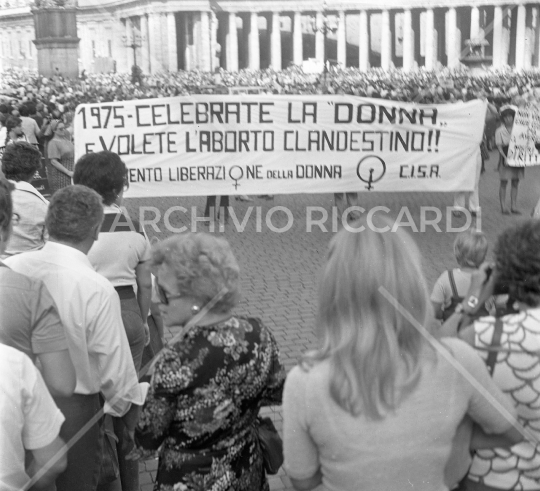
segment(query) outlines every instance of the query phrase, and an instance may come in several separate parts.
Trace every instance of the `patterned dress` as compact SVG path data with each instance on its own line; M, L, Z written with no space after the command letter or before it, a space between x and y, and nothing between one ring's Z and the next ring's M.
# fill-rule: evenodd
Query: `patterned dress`
M136 432L137 446L153 451L159 447L159 463L154 491L269 491L263 465L263 461L256 429L258 412L261 406L281 403L285 374L279 361L277 345L270 331L255 320L234 317L217 325L192 328L182 341L163 351L155 367L150 390L143 409Z
M71 185L71 177L68 176L54 167L50 162L51 159L56 159L67 169L72 171L74 166L74 147L69 139L60 138L55 136L47 145L47 175L50 187L51 193L53 193L59 189Z
M540 308L534 308L515 314L503 317L503 330L500 347L493 375L493 379L502 390L511 397L517 409L519 422L540 440ZM477 451L468 475L468 479L504 490L540 490L540 448L526 440L509 448L497 448ZM475 323L475 346L481 356L486 359L491 345L495 321L494 317L487 317Z

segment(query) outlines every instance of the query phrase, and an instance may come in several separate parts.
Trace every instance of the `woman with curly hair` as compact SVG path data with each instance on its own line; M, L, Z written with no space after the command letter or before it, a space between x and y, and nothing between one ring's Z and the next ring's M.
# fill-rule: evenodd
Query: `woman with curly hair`
M239 267L228 243L223 239L202 233L189 233L174 236L152 247L153 271L157 278L161 316L167 328L188 327L183 339L162 352L155 366L151 386L135 435L136 443L142 449L153 450L160 449L155 491L202 490L269 491L269 486L265 474L262 454L257 434L258 413L261 406L280 403L284 376L279 360L277 345L271 332L256 319L236 317L232 312L239 299Z
M528 220L505 230L499 237L495 249L495 268L491 274L492 280L487 282L487 271L494 266L486 264L474 274L464 306L476 304L476 299L483 298L492 293L492 288L499 289L505 287L518 313L503 316L499 321L493 317L484 317L459 334L472 345L486 361L492 352L493 379L502 390L511 397L516 407L520 423L540 439L540 366L539 362L540 342L540 220ZM532 441L522 441L509 448L498 448L476 451L463 491L511 490L540 490L540 447Z

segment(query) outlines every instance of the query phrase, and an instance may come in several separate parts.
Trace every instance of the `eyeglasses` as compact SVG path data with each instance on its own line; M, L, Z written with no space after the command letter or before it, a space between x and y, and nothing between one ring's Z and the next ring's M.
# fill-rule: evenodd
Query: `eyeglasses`
M169 305L170 301L176 299L182 298L185 295L179 294L174 294L176 295L168 294L165 290L161 285L157 284L157 292L159 299L160 303L164 305Z

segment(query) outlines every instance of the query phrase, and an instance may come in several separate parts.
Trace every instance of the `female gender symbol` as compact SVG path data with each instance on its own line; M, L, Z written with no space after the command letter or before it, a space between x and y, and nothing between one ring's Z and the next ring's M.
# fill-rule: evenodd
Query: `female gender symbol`
M357 169L357 175L359 179L368 184L366 188L369 190L373 189L372 183L378 182L384 175L386 171L386 165L384 161L379 157L374 155L364 157L358 164ZM363 177L360 171L362 166L367 169L369 169L369 176ZM378 177L374 178L373 175L376 169L378 170Z
M235 181L234 187L236 191L238 186L239 186L238 181L239 180L243 178L243 170L241 166L235 165L236 166L232 166L229 170L229 177L234 181ZM237 177L234 177L232 173L235 168L239 169L240 173L241 174Z

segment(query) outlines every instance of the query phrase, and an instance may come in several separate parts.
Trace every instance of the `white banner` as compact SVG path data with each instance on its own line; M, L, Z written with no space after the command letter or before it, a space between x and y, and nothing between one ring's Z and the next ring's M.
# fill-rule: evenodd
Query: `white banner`
M508 165L518 167L540 165L540 104L529 104L518 109L514 121L508 153Z
M439 105L422 105L350 96L268 95L197 95L193 96L80 105L75 111L75 158L80 158L84 153L106 150L118 153L128 166L130 185L127 197L350 192L359 191L473 191L487 103L478 100L466 103Z

